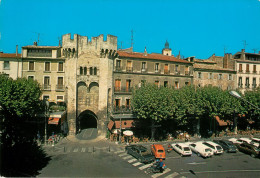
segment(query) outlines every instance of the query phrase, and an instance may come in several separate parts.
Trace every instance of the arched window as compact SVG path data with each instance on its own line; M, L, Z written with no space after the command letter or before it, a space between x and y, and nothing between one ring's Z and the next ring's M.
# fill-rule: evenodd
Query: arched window
M80 67L80 75L83 75L83 67Z
M87 67L84 67L84 75L87 75Z
M94 68L90 67L90 75L93 75L93 69Z
M98 68L94 67L94 75L97 75L97 69Z

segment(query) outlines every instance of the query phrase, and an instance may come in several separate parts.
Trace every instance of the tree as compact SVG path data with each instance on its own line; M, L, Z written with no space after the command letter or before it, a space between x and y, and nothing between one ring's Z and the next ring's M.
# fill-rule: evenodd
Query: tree
M41 111L41 103L40 99L41 94L40 85L36 81L32 80L28 80L24 78L19 78L15 80L2 75L0 75L0 111L1 133L0 137L1 155L1 160L0 162L4 163L1 167L1 175L6 176L33 176L37 175L37 169L45 164L48 158L45 157L45 153L38 147L36 143L33 139L32 128L30 128L28 122L24 122L34 118L36 114Z

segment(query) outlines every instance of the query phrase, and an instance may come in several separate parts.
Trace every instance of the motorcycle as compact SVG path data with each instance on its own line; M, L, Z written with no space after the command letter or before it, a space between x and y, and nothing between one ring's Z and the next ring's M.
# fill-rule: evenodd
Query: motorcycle
M146 172L147 174L154 173L163 173L166 168L166 166L164 163L161 171L160 167L158 167L158 163L156 163L154 164L150 167L147 168Z

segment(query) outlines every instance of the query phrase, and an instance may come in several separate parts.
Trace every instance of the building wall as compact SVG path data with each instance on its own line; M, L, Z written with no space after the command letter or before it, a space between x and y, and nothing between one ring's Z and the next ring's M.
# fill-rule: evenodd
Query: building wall
M17 77L21 77L21 69L22 67L21 58L12 58L0 57L0 73L3 73L14 79L17 79ZM4 61L8 61L9 63L9 68L4 68Z

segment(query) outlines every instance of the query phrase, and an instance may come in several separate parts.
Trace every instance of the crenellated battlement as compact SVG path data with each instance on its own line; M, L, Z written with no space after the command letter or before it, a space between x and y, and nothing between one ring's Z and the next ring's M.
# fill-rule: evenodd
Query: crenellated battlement
M106 40L104 40L104 35L102 34L97 37L92 37L90 40L87 36L83 36L76 34L73 35L73 38L71 38L71 34L69 33L62 36L62 41L63 55L65 56L70 55L68 56L74 57L76 53L77 50L78 52L78 54L85 53L83 52L90 51L95 51L98 53L103 49L113 50L117 50L117 37L112 35L109 35L108 33Z

